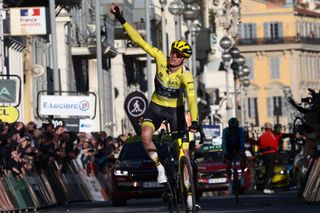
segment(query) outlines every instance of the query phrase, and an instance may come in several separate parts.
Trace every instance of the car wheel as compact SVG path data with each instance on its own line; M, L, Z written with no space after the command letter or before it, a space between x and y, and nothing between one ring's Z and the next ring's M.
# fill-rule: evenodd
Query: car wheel
M127 200L124 199L114 198L112 200L112 206L116 207L117 206L126 206L127 204Z

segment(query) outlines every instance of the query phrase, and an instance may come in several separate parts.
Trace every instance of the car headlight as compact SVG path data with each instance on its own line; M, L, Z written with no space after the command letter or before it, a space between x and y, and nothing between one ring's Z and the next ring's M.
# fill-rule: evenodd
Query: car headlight
M114 175L119 176L128 176L129 172L124 170L125 171L119 170L114 170Z
M282 175L286 174L286 171L285 170L281 170L280 173Z

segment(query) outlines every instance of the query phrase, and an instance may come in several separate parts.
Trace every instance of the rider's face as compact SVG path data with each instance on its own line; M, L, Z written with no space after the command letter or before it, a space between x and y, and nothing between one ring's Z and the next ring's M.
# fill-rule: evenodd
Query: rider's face
M173 49L172 51L171 49L170 56L170 60L169 62L171 66L177 66L182 64L186 58L185 58L184 54L178 51Z

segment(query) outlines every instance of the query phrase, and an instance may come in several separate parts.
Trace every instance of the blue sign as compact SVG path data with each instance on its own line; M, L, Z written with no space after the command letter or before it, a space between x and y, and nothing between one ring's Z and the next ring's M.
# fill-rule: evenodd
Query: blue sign
M219 124L215 124L213 125L203 125L203 130L206 136L206 138L217 138L222 137L222 126Z

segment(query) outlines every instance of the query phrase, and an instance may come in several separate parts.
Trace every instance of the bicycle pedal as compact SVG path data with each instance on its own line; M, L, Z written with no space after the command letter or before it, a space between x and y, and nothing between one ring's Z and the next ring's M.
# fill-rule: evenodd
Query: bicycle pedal
M171 194L167 193L163 193L161 196L161 198L163 202L168 202L166 203L170 202L171 198L172 198Z
M201 206L198 204L196 204L195 207L196 212L201 210Z

